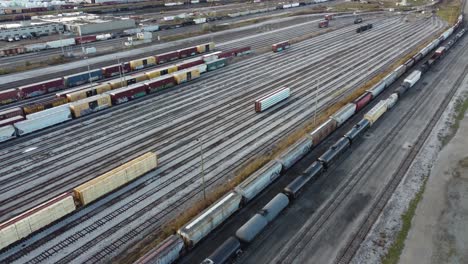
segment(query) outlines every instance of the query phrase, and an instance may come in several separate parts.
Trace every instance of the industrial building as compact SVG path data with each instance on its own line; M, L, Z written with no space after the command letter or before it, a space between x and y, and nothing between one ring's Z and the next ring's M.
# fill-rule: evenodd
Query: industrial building
M64 25L57 23L48 23L42 22L36 23L29 21L23 21L19 25L18 23L14 24L6 24L0 26L0 39L4 39L3 40L17 36L21 37L22 36L34 36L32 37L56 34L64 31Z

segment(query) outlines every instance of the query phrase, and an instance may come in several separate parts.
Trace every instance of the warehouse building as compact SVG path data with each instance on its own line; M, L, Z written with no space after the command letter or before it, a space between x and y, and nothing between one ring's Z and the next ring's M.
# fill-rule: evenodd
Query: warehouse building
M18 37L24 36L28 37L32 36L35 37L56 34L64 31L64 25L57 23L31 23L31 21L22 21L21 24L6 24L0 26L0 39L6 40L11 37L20 36Z
M131 19L117 19L113 18L111 19L106 19L84 20L77 20L70 23L65 23L66 27L69 31L73 32L78 35L84 35L121 30L123 30L136 27L135 20Z

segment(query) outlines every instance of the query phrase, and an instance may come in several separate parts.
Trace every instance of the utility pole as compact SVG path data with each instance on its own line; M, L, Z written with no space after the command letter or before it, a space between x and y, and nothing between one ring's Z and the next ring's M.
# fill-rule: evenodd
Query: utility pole
M206 193L205 178L204 167L203 150L203 140L201 136L198 140L200 145L200 149L201 165L202 183L203 192L204 200L205 202L206 200Z

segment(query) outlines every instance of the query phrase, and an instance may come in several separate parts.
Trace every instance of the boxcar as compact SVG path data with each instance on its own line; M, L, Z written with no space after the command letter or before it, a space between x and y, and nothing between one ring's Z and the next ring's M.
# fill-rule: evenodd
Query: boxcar
M227 64L227 60L225 58L221 58L219 59L214 60L207 62L206 61L207 69L208 71L212 71L223 67Z
M109 93L111 97L112 103L114 105L121 104L146 95L147 93L146 87L145 84L141 83L137 83L127 87L117 89L110 92Z
M324 28L329 26L329 21L327 20L323 20L325 21L320 21L318 25L319 25L319 28Z
M256 113L257 112L261 112L286 99L289 98L290 94L290 88L286 87L283 87L255 100L254 103Z
M364 107L371 101L372 97L372 93L370 92L366 92L359 97L352 102L356 105L356 112L360 110Z
M149 57L148 57L136 60L133 60L128 63L130 63L130 67L133 71L156 65L156 58L152 56L151 56Z
M178 50L177 51L179 54L179 58L183 58L193 56L197 54L197 47L188 47L190 48L186 48Z
M90 97L100 94L102 94L106 92L111 90L112 88L109 84L103 83L105 84L100 84L96 86L77 91L66 94L66 99L67 97L68 102L74 102Z
M179 53L176 51L172 51L174 52L169 52L156 55L155 56L157 63L160 64L174 60L180 59L179 58Z
M16 108L7 109L7 110L0 111L0 120L3 120L11 118L17 116L24 116L22 108L18 107L14 107Z
M196 58L190 59L189 60L185 60L181 62L176 64L177 70L182 70L190 68L204 63L203 59L200 57Z
M19 93L22 98L29 98L56 91L64 88L64 80L61 78L58 78L50 80L41 82L33 84L22 86L18 88Z
M87 98L70 104L70 107L72 114L75 118L83 116L91 113L96 112L109 107L112 106L110 95L106 94L100 94L102 95L98 95Z
M73 197L68 193L64 193L51 200L41 204L1 224L0 225L0 249L5 247L11 244L52 223L64 216L72 212L76 209Z
M200 77L200 72L198 68L192 68L188 69L176 72L173 75L175 80L177 84L181 84L182 83L187 82Z
M103 78L102 72L101 69L96 69L98 70L93 70L89 72L84 72L72 75L66 76L64 78L64 83L66 87L72 87L87 83L93 81L99 80Z
M15 123L14 125L17 129L17 135L19 136L37 131L72 119L70 109L68 104L66 104L30 114L25 117L28 119Z
M145 73L149 81L150 78L151 79L155 78L168 74L175 72L179 69L178 68L176 65L171 65L167 66L159 68L146 72Z
M6 141L16 137L16 130L12 123L15 123L20 121L24 119L23 117L19 116L18 117L14 117L9 119L3 120L0 121L0 142Z
M328 119L327 121L318 127L310 133L310 136L312 140L314 146L318 145L321 142L329 135L336 130L337 126L337 122L336 121L332 119Z
M5 104L7 104L18 100L19 99L17 90L15 89L7 89L9 90L0 91L0 105Z
M159 245L155 249L151 250L132 264L151 264L156 263L160 264L173 263L180 255L184 247L184 243L180 236L172 235L167 238Z
M34 103L23 106L23 111L25 115L27 115L42 111L48 109L69 103L67 99L62 97L56 97L54 98L50 98L41 100Z
M290 45L289 41L290 40L278 43L272 45L272 51L275 52L279 52L286 49L290 47Z
M221 198L209 207L203 211L194 218L189 222L183 226L177 231L179 235L183 238L185 242L188 247L192 247L195 245L208 234L230 216L239 209L242 196L234 192L231 192Z
M210 42L208 43L207 43L199 45L196 46L198 54L199 53L204 53L213 51L215 48L215 44L214 42Z
M332 14L328 14L324 16L324 19L328 21L331 20L333 20L333 15Z
M143 73L137 73L139 74L129 75L131 76L126 76L123 78L118 78L110 82L109 83L112 89L116 89L127 86L133 84L145 81L149 79L147 74Z
M89 36L85 36L75 37L75 41L77 45L80 44L88 43L97 41L97 39L95 35L87 35Z
M145 82L145 86L147 90L148 93L152 93L161 90L174 86L176 83L176 81L173 75L166 75L151 80L147 82Z
M117 76L131 71L130 64L129 62L124 62L124 63L113 65L106 67L104 67L100 70L102 70L102 74L107 78L114 76Z

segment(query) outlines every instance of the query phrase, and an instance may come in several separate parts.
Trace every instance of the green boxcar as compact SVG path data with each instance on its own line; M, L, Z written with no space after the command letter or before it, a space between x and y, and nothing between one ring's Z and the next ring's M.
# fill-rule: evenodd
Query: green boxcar
M225 66L226 64L226 59L224 58L220 58L222 59L219 59L209 62L206 63L208 72L209 71L212 71Z

